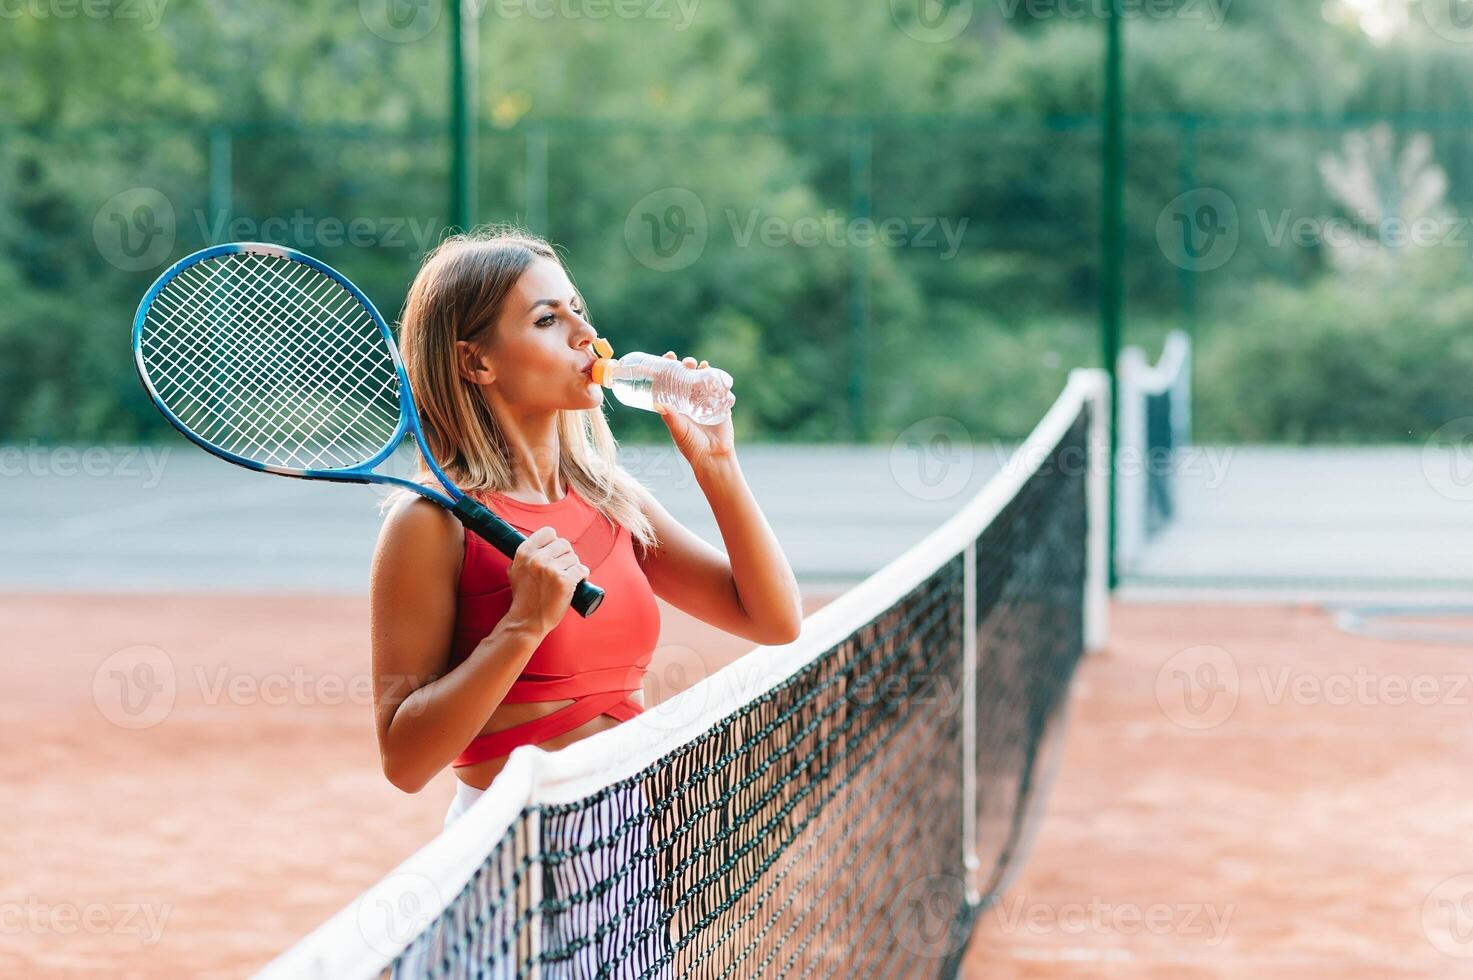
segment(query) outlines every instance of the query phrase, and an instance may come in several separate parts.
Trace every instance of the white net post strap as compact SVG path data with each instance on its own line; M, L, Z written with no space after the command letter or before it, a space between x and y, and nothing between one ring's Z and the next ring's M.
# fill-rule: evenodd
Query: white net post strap
M1119 436L1116 463L1116 564L1118 573L1127 574L1137 566L1146 541L1149 486L1147 399L1170 393L1173 446L1185 446L1190 438L1190 343L1186 333L1178 330L1168 334L1161 357L1154 366L1150 364L1141 348L1132 345L1121 352L1117 368L1119 405L1118 412Z

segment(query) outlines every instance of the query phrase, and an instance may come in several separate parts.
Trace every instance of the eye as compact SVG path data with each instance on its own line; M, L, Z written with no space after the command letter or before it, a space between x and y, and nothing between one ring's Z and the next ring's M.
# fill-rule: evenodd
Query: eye
M551 326L556 320L556 314L550 312L538 318L535 322L538 326Z

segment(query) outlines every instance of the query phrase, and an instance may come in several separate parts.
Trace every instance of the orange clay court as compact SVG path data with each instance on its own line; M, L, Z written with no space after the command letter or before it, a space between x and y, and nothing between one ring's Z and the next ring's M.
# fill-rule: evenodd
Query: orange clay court
M1473 867L1473 799L1465 788L1470 705L1467 649L1347 634L1316 605L1116 604L1107 650L1087 657L1075 679L1063 758L1025 871L974 930L964 975L989 978L1466 977L1470 937L1458 929ZM448 772L416 797L394 791L377 769L364 658L365 601L353 598L12 595L0 600L13 686L4 713L9 750L0 764L8 815L0 849L8 889L5 928L0 931L0 976L239 976L265 964L437 833L452 789ZM651 702L664 699L744 651L744 645L663 606L664 632L649 678ZM107 683L107 666L143 670L163 654L172 665L173 704L163 721L141 728ZM810 613L833 594L808 596ZM1182 678L1207 681L1194 696Z

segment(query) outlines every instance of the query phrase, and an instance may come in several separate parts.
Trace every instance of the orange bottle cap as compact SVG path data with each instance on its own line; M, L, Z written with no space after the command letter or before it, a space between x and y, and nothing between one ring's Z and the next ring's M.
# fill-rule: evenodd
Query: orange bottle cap
M602 386L606 386L605 377L609 366L616 363L616 359L604 357L595 361L591 369L592 380L596 383Z
M602 358L612 358L614 355L613 349L609 342L604 338L600 337L595 339L593 346L596 353Z

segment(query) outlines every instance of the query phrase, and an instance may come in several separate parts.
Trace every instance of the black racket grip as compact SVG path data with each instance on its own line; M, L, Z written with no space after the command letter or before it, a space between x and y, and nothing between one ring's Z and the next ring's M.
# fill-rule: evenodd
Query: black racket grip
M468 496L463 496L451 510L465 527L473 531L508 557L513 559L518 546L526 540L525 536L494 513ZM605 592L585 579L576 586L571 602L572 608L586 618L595 612L603 600Z

